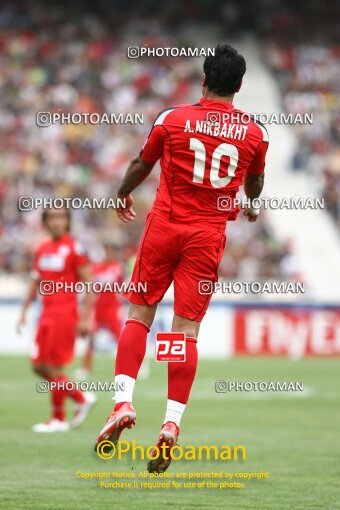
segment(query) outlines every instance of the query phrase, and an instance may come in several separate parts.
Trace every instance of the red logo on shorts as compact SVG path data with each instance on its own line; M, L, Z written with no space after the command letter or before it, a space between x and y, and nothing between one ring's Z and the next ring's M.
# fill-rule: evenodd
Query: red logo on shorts
M156 333L156 361L163 362L184 362L186 359L186 337L185 333L171 332L166 333Z

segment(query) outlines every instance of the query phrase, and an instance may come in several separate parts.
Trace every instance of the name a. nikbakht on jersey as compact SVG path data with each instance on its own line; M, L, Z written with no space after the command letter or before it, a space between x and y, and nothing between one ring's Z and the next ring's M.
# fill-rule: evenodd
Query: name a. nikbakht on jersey
M211 122L203 120L196 120L195 128L191 126L190 120L187 120L185 124L184 132L195 133L200 133L205 134L211 136L217 136L234 139L240 140L244 140L247 132L248 126L237 124L231 124L227 123L219 124L220 123L212 124Z

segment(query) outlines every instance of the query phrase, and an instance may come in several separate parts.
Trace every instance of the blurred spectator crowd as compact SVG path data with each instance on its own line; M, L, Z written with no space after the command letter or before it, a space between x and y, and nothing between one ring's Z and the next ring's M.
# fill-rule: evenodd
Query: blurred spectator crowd
M340 29L340 3L331 0L327 2L309 2L304 5L287 3L281 5L271 18L271 23L263 23L263 46L267 62L277 78L283 97L284 108L287 112L300 113L312 113L315 121L311 124L295 126L296 146L291 167L296 171L305 171L314 180L329 212L336 222L340 232Z
M279 79L287 109L291 111L316 110L323 120L299 132L299 144L294 160L295 167L307 169L318 162L324 173L324 191L329 207L339 215L339 153L335 147L340 135L339 103L334 110L336 94L339 83L335 75L339 68L336 62L336 47L305 48L276 40L268 31L267 16L273 16L273 8L266 10L267 1L260 2L263 8L256 18L258 26L252 26L254 2L217 2L209 9L204 2L189 2L184 10L180 2L165 6L153 1L124 3L99 1L96 11L91 2L49 3L34 1L3 2L0 11L0 265L2 272L25 274L29 271L34 247L44 234L41 225L41 211L22 212L18 211L18 198L22 196L43 197L109 197L114 195L130 160L140 152L156 114L170 105L196 101L200 96L200 87L202 59L184 58L127 59L127 48L132 45L167 46L202 46L200 23L215 23L223 37L228 26L232 34L255 29L264 33L268 40L266 51L267 61ZM259 221L250 225L242 217L228 228L228 247L221 265L221 276L231 278L246 276L250 279L290 277L295 274L292 246L279 244L265 216L262 212ZM120 256L125 262L133 259L158 182L158 166L139 191L135 193L137 220L127 228L119 223L113 210L79 209L72 212L72 229L77 238L85 244L92 258L101 258L101 244L110 240L120 247ZM133 113L144 114L144 124L103 125L52 125L48 127L37 127L36 112ZM282 4L274 1L277 8L277 15Z

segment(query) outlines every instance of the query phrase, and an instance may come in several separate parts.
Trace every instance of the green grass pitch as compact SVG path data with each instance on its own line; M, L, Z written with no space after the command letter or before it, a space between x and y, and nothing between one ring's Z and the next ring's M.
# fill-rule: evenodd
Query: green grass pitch
M30 509L39 510L163 509L224 509L279 510L340 509L340 414L339 361L335 359L307 359L295 362L282 359L246 358L227 361L201 361L192 393L192 398L182 422L180 445L221 444L241 444L247 447L247 460L242 462L210 461L199 462L177 461L170 466L171 472L184 471L269 471L270 477L266 480L250 480L244 489L225 489L221 491L211 489L145 490L100 489L98 480L76 480L75 471L144 471L144 461L104 461L98 458L93 450L94 441L112 407L111 393L98 394L98 403L87 421L81 429L62 434L38 435L31 432L31 425L49 417L48 395L35 392L35 377L31 374L28 360L23 357L3 356L0 361L1 403L1 508L8 510ZM121 439L133 439L144 446L154 444L164 415L166 388L166 365L153 363L150 378L139 382L135 394L135 406L138 416L137 424L134 429L124 432ZM303 381L307 391L307 396L291 397L276 394L260 395L240 393L215 394L214 381L218 379L268 381ZM109 381L112 373L112 359L97 357L92 380Z

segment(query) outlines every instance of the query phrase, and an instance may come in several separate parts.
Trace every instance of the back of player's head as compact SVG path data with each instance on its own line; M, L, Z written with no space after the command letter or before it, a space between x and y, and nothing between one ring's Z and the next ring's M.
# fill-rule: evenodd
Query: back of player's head
M242 79L246 71L246 63L244 57L237 52L237 50L228 44L216 45L214 54L205 58L203 68L205 75L205 84L209 90L213 92L217 95L223 97L231 95L238 91L241 85Z

